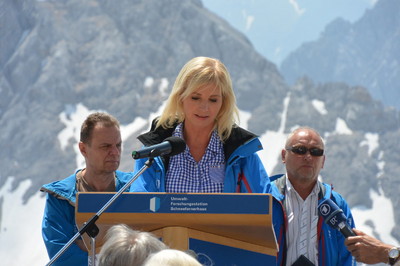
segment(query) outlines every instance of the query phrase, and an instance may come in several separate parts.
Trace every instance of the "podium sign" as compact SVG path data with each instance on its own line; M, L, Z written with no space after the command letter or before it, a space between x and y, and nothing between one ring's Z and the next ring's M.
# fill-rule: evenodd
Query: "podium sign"
M199 261L205 265L264 265L276 263L277 246L272 224L272 199L271 194L242 193L128 193L123 193L99 218L96 223L100 230L99 234L96 238L96 247L97 253L104 241L103 237L106 231L111 225L125 223L134 229L151 232L161 238L169 247L184 250L193 250L198 256ZM115 193L77 193L76 221L79 228L102 208ZM85 243L90 251L90 240L85 233L84 238Z

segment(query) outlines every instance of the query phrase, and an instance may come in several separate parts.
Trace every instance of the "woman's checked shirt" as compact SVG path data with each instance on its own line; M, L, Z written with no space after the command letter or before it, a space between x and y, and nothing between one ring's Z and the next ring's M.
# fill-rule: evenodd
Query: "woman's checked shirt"
M196 162L190 152L190 151L187 145L184 152L171 157L167 173L166 174L166 192L181 193L219 193L223 191L225 174L225 165L223 145L216 131L213 131L207 148L202 158L199 162ZM183 134L182 130L183 126L181 122L175 129L173 136L179 137L183 139Z

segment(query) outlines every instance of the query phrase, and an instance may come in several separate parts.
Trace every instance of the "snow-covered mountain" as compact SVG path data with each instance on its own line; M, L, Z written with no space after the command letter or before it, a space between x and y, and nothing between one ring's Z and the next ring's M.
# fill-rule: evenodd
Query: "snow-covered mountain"
M0 4L0 20L8 26L0 28L0 159L0 256L5 265L42 265L48 261L40 234L40 224L44 206L44 198L38 191L42 184L68 176L83 163L76 146L80 124L89 112L105 109L121 120L124 143L121 170L130 171L133 166L131 151L141 147L135 137L149 128L149 122L159 113L179 70L187 60L195 56L209 56L218 58L225 63L231 74L242 118L240 125L260 135L264 148L260 155L270 175L284 171L279 159L279 153L287 133L296 125L307 125L315 128L325 137L327 149L326 165L321 174L323 181L334 184L336 190L346 198L352 208L358 227L388 242L395 243L400 239L399 229L400 213L394 206L400 201L397 176L399 157L397 150L399 139L399 112L385 107L373 99L365 88L348 86L342 83L326 83L316 84L310 79L301 79L293 87L286 84L276 66L259 54L246 37L223 20L204 8L201 1L158 0L124 0L116 2L111 0L27 1L3 0Z

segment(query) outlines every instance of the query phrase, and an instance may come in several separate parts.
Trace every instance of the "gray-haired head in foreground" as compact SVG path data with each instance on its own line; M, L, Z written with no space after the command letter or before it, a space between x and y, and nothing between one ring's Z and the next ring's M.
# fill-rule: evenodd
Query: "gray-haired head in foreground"
M143 264L147 257L151 254L167 248L166 245L151 233L134 230L123 224L119 224L111 227L106 234L106 240L100 251L98 265L101 266L138 266Z
M179 250L171 249L165 249L160 251L149 256L148 258L143 265L144 266L161 266L159 265L166 266L199 266L203 265L201 264L192 256L185 252Z

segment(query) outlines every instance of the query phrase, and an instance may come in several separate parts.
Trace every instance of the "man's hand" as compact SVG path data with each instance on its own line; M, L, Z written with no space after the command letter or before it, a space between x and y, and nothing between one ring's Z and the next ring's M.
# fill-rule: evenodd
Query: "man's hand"
M357 229L353 229L357 236L351 236L345 239L345 244L352 255L359 262L370 264L383 263L388 263L388 255L389 249L393 247L393 246L384 243L377 239L372 237Z

